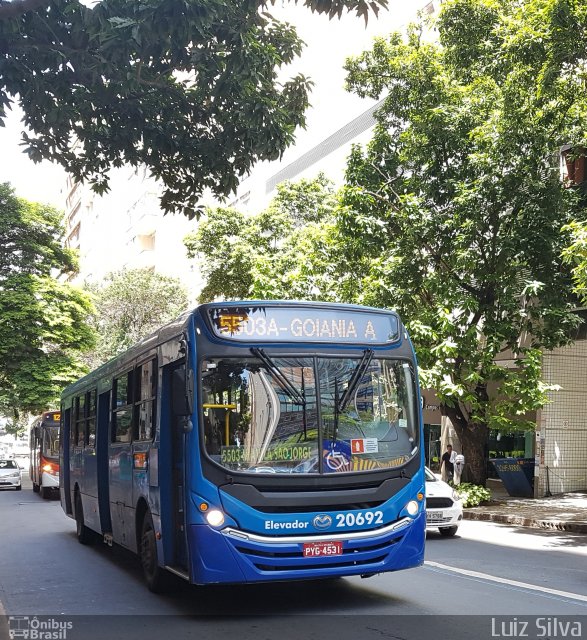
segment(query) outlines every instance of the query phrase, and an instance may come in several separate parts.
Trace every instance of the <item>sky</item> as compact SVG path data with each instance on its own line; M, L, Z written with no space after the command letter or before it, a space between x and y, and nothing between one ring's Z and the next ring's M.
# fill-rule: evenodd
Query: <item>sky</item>
M310 100L314 106L308 116L308 124L317 130L322 129L327 134L345 122L344 110L327 105L329 87L340 86L345 78L342 69L339 76L333 77L321 73L320 59L321 35L325 29L335 29L338 33L336 40L340 43L341 61L349 53L356 54L368 47L372 37L379 29L373 29L373 17L367 32L362 20L347 15L339 24L336 20L331 22L324 16L315 16L301 6L291 7L291 3L277 2L276 13L281 13L280 8L294 11L296 16L292 21L299 27L300 33L311 49L312 64L309 74L317 85ZM9 182L15 189L17 195L32 201L47 203L59 208L64 208L65 171L58 165L44 161L38 164L32 162L24 152L21 144L22 120L23 113L15 104L5 120L5 126L0 128L0 182ZM407 16L413 15L415 7L424 5L424 0L389 0L390 11L393 15L394 26L403 23ZM381 31L385 31L385 23L389 24L389 16L381 11L379 22L382 26ZM316 142L308 140L308 145Z
M9 182L14 188L17 195L28 200L50 204L61 209L64 205L64 199L60 192L65 187L66 173L59 165L45 161L37 164L30 160L20 144L23 126L21 122L22 112L18 107L13 107L6 118L4 127L0 127L0 182Z

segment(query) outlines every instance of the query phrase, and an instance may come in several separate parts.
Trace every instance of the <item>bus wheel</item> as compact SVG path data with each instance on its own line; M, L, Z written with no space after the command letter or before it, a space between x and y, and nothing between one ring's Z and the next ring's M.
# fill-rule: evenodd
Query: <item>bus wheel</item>
M40 489L40 486L37 484L36 484L33 482L32 488L34 493L39 493Z
M77 492L75 500L75 509L76 531L76 535L79 542L84 545L92 544L93 539L93 533L84 523L83 509L81 497Z
M51 494L51 489L47 487L41 487L40 489L41 497L46 500L50 498Z
M140 558L144 576L148 589L152 592L157 593L161 593L167 590L168 582L168 576L165 570L159 566L155 533L152 518L148 511L144 517L141 531L140 550Z

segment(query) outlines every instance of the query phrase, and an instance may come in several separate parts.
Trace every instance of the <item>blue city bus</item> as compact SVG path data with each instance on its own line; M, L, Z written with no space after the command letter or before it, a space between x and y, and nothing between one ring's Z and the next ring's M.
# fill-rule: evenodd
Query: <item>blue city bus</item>
M244 301L202 304L64 390L61 407L61 501L65 513L76 520L77 537L84 545L97 539L124 546L139 556L147 585L153 592L164 590L170 572L196 585L328 578L355 575L367 576L422 565L425 535L424 467L422 422L415 355L405 329L396 313L366 307L321 303Z

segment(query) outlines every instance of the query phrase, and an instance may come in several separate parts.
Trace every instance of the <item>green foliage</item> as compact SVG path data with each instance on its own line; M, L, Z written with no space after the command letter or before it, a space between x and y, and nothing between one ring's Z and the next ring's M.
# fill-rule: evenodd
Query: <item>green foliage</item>
M88 180L99 193L108 189L108 169L127 163L134 166L144 165L165 184L161 203L164 210L180 210L190 216L199 215L198 200L206 187L219 197L229 195L256 160L275 160L292 141L295 128L304 125L310 81L301 74L281 83L279 71L301 52L302 43L292 26L278 21L264 10L268 3L257 0L103 0L90 8L76 0L0 1L0 45L2 68L0 75L0 125L11 99L17 100L25 113L25 123L33 134L24 136L30 157L37 162L43 158L59 163L78 180ZM386 4L386 0L305 0L300 3L312 11L335 17L345 9L365 18Z
M484 449L490 427L504 430L535 427L532 413L546 402L549 389L541 380L541 352L568 343L577 322L570 275L560 256L570 237L565 226L580 210L576 192L563 186L558 167L561 142L583 146L587 121L583 35L587 21L585 6L560 0L449 0L443 4L437 24L438 42L425 41L423 24L375 41L373 49L347 62L347 87L359 95L385 100L377 112L373 136L366 148L355 147L350 156L340 203L333 202L331 213L301 228L277 224L273 244L257 232L240 244L247 233L221 239L221 227L207 239L212 243L226 244L209 264L217 284L207 294L237 296L253 293L260 298L293 297L354 302L398 310L408 325L420 361L423 385L436 389L443 413L450 418L461 441L470 473L477 482L485 482ZM238 291L229 291L222 278L239 284ZM250 224L243 218L234 225L237 230Z
M462 483L455 488L459 494L465 508L478 506L491 500L491 491L482 486L469 483Z
M149 269L129 269L109 274L100 285L88 287L94 298L95 310L90 322L97 335L97 343L94 350L86 354L86 360L90 367L94 368L114 357L150 334L162 325L172 320L188 308L188 297L186 289L179 280L154 273Z
M195 233L186 237L184 241L190 257L199 256L203 275L206 283L200 295L201 303L218 298L231 299L255 298L260 299L330 299L322 294L325 288L334 289L334 281L340 277L329 258L331 242L333 215L336 199L332 183L321 173L316 179L278 185L277 194L266 210L256 215L246 216L232 209L210 209Z
M64 386L81 375L83 369L79 354L93 344L93 333L85 321L92 306L88 296L80 290L55 278L59 274L69 274L76 268L73 254L62 246L63 234L60 214L52 208L17 198L9 184L0 184L0 412L12 416L17 424L21 412L39 412L55 405Z
M571 234L570 244L563 250L563 257L566 263L572 266L572 274L575 292L584 305L587 301L587 222L581 221L573 221L564 229Z
M444 3L437 23L439 43L424 42L419 28L412 27L405 38L398 34L376 41L373 49L347 63L349 90L375 98L386 95L372 140L365 150L355 148L350 158L339 223L349 263L355 264L356 278L352 298L371 304L397 308L406 320L416 346L424 384L435 389L462 442L469 466L478 482L484 480L483 450L489 428L531 428L530 412L544 404L548 388L541 383L541 351L566 343L576 322L570 310L574 304L569 275L561 263L560 254L568 239L564 226L577 211L577 196L560 181L558 158L561 141L581 143L587 123L586 100L576 78L585 79L580 38L572 45L568 25L587 24L587 13L576 5L548 0L509 1L479 0L454 0ZM556 59L562 42L570 47L565 62Z

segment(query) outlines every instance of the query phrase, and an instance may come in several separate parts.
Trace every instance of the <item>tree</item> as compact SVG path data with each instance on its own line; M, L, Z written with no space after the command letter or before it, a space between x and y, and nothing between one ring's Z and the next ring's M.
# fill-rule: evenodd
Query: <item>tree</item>
M92 306L88 296L80 290L56 279L55 275L73 273L76 267L74 254L62 246L63 232L60 213L51 207L28 202L15 196L13 189L6 183L0 185L0 411L18 425L22 412L39 412L55 405L64 386L81 375L84 369L79 354L93 344L93 334L85 320Z
M314 251L315 259L309 263L306 248L310 246L315 249L320 237L325 244L330 244L329 235L332 231L333 213L337 202L332 183L321 173L315 179L281 183L277 188L277 194L265 211L255 215L247 216L233 209L217 208L208 210L206 218L200 223L196 232L187 236L184 241L190 257L199 256L203 276L206 282L199 299L203 303L217 298L232 299L258 298L262 299L295 298L303 291L305 299L314 299L314 291L326 289L326 282L338 277L323 261L319 255L327 256L327 252Z
M561 183L557 157L562 142L580 143L586 129L584 37L587 13L583 4L554 0L501 1L485 0L451 0L443 5L437 25L440 42L425 42L421 27L412 27L405 39L399 33L377 41L372 50L348 62L348 87L360 95L386 99L379 111L373 138L365 151L355 148L349 162L340 223L348 261L357 267L356 289L346 293L356 300L399 309L409 325L423 371L423 381L437 391L443 414L449 417L460 439L473 481L485 482L484 451L489 428L534 427L527 415L545 402L546 387L541 382L541 350L565 344L575 323L569 276L561 265L561 251L569 239L562 227L578 209L575 194Z
M188 296L185 288L178 279L160 275L148 269L130 269L110 273L100 285L87 287L94 297L95 312L89 320L97 335L97 343L95 349L86 356L87 363L94 368L119 354L152 333L162 325L174 319L188 308Z
M264 9L275 0L209 0L102 0L90 9L78 0L0 0L0 125L13 98L18 101L25 114L24 122L32 133L23 135L32 160L48 159L60 164L78 180L89 181L99 193L108 189L108 171L123 164L146 165L153 176L161 180L164 186L161 203L164 211L179 210L191 216L199 215L198 202L204 188L221 197L229 195L256 161L277 159L292 141L295 128L303 125L311 82L300 74L282 84L278 79L279 70L300 54L302 44L293 27L275 19ZM387 4L387 0L304 0L303 5L314 12L339 17L345 8L365 18Z

